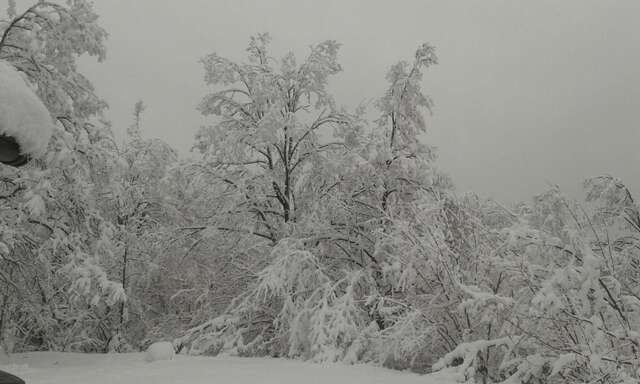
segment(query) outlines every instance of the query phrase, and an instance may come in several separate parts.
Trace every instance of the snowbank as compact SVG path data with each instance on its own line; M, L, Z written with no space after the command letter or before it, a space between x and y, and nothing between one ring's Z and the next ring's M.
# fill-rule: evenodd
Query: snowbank
M40 353L14 354L9 362L0 360L0 368L21 377L29 384L114 384L169 384L180 383L197 384L223 383L246 384L262 383L267 384L318 384L322 383L341 384L452 384L457 382L440 373L436 376L423 376L363 365L351 366L339 364L315 364L281 359L233 358L228 357L222 358L201 357L178 355L171 361L145 362L145 353L115 354L81 354L50 352L38 352Z
M149 362L164 360L170 360L174 358L175 354L172 342L157 342L150 345L147 350L145 354L145 360Z
M53 123L50 113L39 98L22 77L10 64L0 60L0 134L15 138L21 148L22 154L34 157L39 157L43 155L46 149L53 130Z

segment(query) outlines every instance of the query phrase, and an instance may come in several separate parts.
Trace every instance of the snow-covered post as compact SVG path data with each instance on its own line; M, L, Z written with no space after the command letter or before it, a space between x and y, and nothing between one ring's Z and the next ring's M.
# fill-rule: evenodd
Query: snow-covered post
M12 65L0 60L0 163L16 166L24 165L32 158L37 158L43 155L46 150L49 140L52 134L53 122L48 110L26 81Z

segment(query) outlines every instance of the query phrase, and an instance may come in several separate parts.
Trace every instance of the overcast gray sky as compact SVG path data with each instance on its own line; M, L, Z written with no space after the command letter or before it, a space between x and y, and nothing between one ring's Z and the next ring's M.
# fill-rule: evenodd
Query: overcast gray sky
M199 58L213 51L232 58L242 59L249 35L265 31L273 36L272 52L278 57L290 49L302 56L309 45L331 38L343 43L340 59L344 70L330 85L339 103L351 106L380 95L385 87L384 74L390 65L400 59L410 59L419 43L426 41L436 46L440 64L425 74L424 89L435 101L434 116L430 119L428 140L439 148L439 166L451 174L460 191L474 190L484 196L509 202L526 199L555 183L575 195L583 178L607 172L622 178L640 195L640 129L637 116L640 104L640 1L587 1L583 0L541 1L467 1L265 0L261 1L163 0L99 0L95 6L108 33L108 59L100 65L84 60L82 66L111 107L109 117L121 133L130 124L133 104L140 98L149 106L143 121L145 134L162 138L187 154L196 130L203 121L194 108L206 91Z

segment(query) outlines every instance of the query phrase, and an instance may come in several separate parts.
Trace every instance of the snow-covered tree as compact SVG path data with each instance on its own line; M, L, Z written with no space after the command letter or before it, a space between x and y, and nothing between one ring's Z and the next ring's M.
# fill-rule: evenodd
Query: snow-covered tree
M201 225L184 229L204 236L210 244L223 244L227 241L255 244L250 254L236 253L232 250L216 257L251 272L248 284L240 284L226 311L186 333L179 341L188 345L193 353L235 352L241 354L266 354L322 360L358 361L376 359L381 329L390 326L397 317L387 316L380 299L393 296L397 288L387 281L384 269L385 261L376 255L380 240L397 217L412 221L413 212L406 206L426 195L437 199L449 185L432 164L435 157L432 149L420 143L419 136L426 128L423 114L431 104L420 88L421 71L436 62L432 47L425 44L418 49L412 64L402 62L391 69L388 76L389 90L376 105L381 117L370 123L364 108L352 113L338 107L327 91L327 81L340 70L337 58L339 43L330 41L311 46L309 55L299 64L291 52L277 63L268 52L269 35L259 35L250 39L248 63L236 63L212 53L203 60L207 83L218 88L204 98L200 108L204 114L216 116L214 125L201 128L195 147L203 154L203 161L191 166L192 184L209 191L199 196Z
M237 64L214 53L202 59L205 69L205 79L208 85L222 87L207 95L199 107L203 114L217 116L215 125L203 128L198 135L196 146L204 156L206 168L220 174L219 182L226 184L234 199L229 199L228 207L220 212L219 216L226 212L225 222L231 216L242 221L245 228L228 228L232 230L245 230L275 242L287 234L287 230L282 228L283 224L300 220L303 213L297 205L302 204L300 194L310 167L345 149L344 140L321 140L321 131L351 124L351 117L338 109L326 89L329 78L342 70L337 61L339 43L327 41L312 47L308 57L299 65L292 53L277 63L269 55L267 49L270 38L265 33L252 38L248 50L249 63Z
M111 166L108 179L104 179L100 187L102 194L99 200L104 217L114 224L118 246L107 268L120 283L129 299L120 302L117 317L114 321L113 337L110 341L110 349L122 351L144 338L149 326L146 318L152 301L145 292L155 268L149 268L157 263L163 252L164 238L176 222L171 204L167 202L169 196L164 180L169 169L177 163L177 152L161 140L146 138L141 129L142 116L145 108L143 101L138 101L134 107L133 122L128 128L126 142L117 148L117 156Z
M92 2L84 0L69 0L62 4L57 2L39 1L25 10L18 10L14 2L10 2L7 12L7 18L0 21L0 59L9 62L27 76L29 80L37 86L37 92L54 117L66 120L77 117L87 118L102 110L107 105L95 95L93 87L89 80L77 71L76 58L81 55L88 54L101 60L105 58L106 51L103 43L107 34L97 23L98 17L93 10Z
M115 147L109 127L96 118L105 104L94 95L92 85L76 70L76 58L84 53L104 57L103 40L106 34L97 24L90 3L83 1L70 1L63 5L41 1L19 14L11 1L6 20L0 23L0 59L24 74L52 116L58 123L44 158L21 170L6 167L0 168L2 183L0 229L0 275L4 289L0 335L10 332L22 341L21 348L37 348L91 350L101 349L101 341L105 336L104 318L115 304L124 299L122 287L111 279L103 267L117 246L112 223L105 219L99 208L100 185L109 177L110 164L114 162Z
M503 260L492 269L504 277L500 294L503 310L492 312L488 318L495 325L492 333L473 335L444 356L434 367L438 369L454 364L463 378L480 377L485 381L516 383L546 382L569 383L597 382L610 383L630 383L638 381L638 333L640 325L635 317L639 304L637 286L638 232L637 227L638 207L622 181L609 177L599 177L586 181L588 206L582 206L566 198L555 188L536 197L533 203L508 214L511 224L504 227L492 254ZM481 286L470 294L470 304L486 312L488 303L485 298L496 300L497 296Z

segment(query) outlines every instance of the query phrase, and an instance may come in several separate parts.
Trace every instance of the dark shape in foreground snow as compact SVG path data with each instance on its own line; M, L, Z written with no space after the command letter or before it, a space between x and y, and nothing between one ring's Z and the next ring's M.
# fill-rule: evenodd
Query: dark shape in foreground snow
M25 381L13 375L6 372L0 370L0 384L25 384Z
M0 162L9 165L16 167L21 166L27 163L29 159L29 157L21 153L21 149L20 146L14 138L1 134L0 135Z

